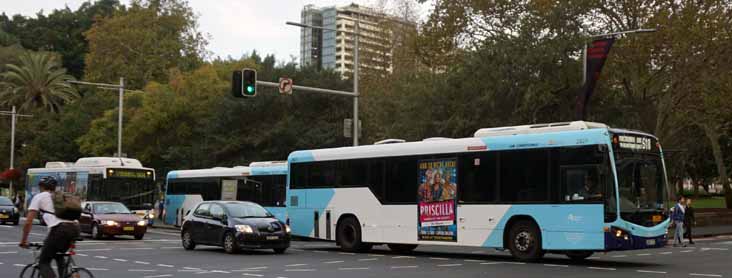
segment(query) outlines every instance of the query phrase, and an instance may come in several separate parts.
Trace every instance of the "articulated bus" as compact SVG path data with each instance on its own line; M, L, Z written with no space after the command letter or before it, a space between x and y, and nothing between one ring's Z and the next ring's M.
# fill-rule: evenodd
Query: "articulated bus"
M255 202L263 206L280 220L285 221L285 202L287 167L286 162L254 162L247 166L239 166L231 168L219 167L207 169L181 170L172 171L167 174L164 221L166 224L180 226L183 218L194 206L203 201L216 200L234 200Z
M334 241L345 251L366 251L376 244L386 244L394 251L411 251L420 244L485 247L509 250L516 259L531 261L538 260L547 252L564 254L575 260L585 259L595 252L663 247L666 242L669 223L666 173L661 148L653 135L636 131L611 128L604 124L587 122L559 123L480 129L469 139L432 138L419 142L407 142L312 150L296 151L289 155L288 220L294 235Z
M44 176L53 176L59 183L57 190L79 194L83 201L111 201L123 203L131 210L145 219L150 226L155 218L153 213L152 206L156 196L155 173L154 169L144 167L138 160L130 158L104 157L87 157L79 159L75 162L47 162L44 168L32 168L27 170L26 185L26 205L30 204L32 196L40 192L38 181Z

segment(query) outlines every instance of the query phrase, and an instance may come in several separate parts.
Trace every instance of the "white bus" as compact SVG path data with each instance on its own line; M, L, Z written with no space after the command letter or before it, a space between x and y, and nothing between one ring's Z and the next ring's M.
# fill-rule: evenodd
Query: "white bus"
M660 146L654 136L641 132L611 128L603 124L586 122L560 123L481 129L473 137L459 139L437 138L416 142L395 143L300 151L292 152L289 157L288 218L294 235L334 241L345 251L366 251L376 244L386 244L395 251L410 251L420 244L486 247L510 250L513 256L522 260L537 260L547 252L566 254L573 259L583 259L598 251L656 248L665 246L668 223L665 167Z
M154 169L144 167L137 159L110 157L88 157L79 159L75 162L47 162L44 168L32 168L27 170L26 185L26 203L30 204L33 195L39 193L38 180L46 176L53 176L59 183L57 190L79 194L83 201L111 201L123 203L131 210L145 219L149 225L153 223L154 217L152 206L156 197L155 173Z

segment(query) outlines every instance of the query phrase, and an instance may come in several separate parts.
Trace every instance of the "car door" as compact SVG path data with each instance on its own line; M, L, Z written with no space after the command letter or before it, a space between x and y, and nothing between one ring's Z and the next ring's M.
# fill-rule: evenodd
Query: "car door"
M210 211L211 217L206 225L207 229L206 236L207 236L207 240L213 244L220 244L227 225L225 225L226 221L226 214L222 206L218 204L211 204Z
M206 226L210 217L210 203L202 203L197 207L193 213L193 218L190 220L191 222L192 239L196 242L201 243L209 243L206 236Z
M90 203L83 203L82 206L82 212L79 221L80 230L83 232L90 232L91 228L91 224L93 220L92 213L92 204Z

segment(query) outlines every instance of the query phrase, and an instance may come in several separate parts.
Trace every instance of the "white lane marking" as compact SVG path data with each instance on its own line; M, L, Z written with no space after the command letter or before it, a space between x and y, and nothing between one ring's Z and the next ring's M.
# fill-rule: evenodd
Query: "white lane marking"
M183 247L160 247L160 249L183 249Z
M658 254L665 255L671 254L674 252L667 251L669 252L662 252Z
M379 259L377 258L367 258L363 259L359 259L358 261L375 261Z
M16 254L19 252L17 251L8 251L4 252L0 252L0 254Z
M686 250L682 251L679 252L683 253L687 253L695 251L693 250Z
M83 249L81 250L75 250L78 252L89 252L106 251L110 251L113 249Z
M601 257L597 256L593 256L588 258L586 259L598 259Z
M615 255L611 257L615 258L620 258L627 257L627 255Z
M369 254L366 256L375 257L382 257L385 255L379 254Z
M344 271L351 270L367 270L370 268L366 267L358 267L354 268L340 268L338 269Z
M260 274L246 273L242 273L243 276L249 276L258 277L262 277L265 275Z
M501 264L504 262L483 262L485 263L481 263L481 265L494 265Z
M157 264L157 266L165 267L169 267L170 268L174 267L173 265L161 264Z
M597 267L588 267L588 269L601 270L611 271L615 271L616 270L615 268L611 268Z
M636 270L637 272L641 273L645 273L662 274L667 274L667 272L661 271L657 271L641 270Z
M143 276L143 278L153 278L166 277L170 277L174 275L171 274L162 274L164 275L159 275L147 276Z
M315 269L285 269L285 272L306 272L315 271Z
M151 264L149 262L139 261L134 261L134 263L146 265L147 265Z
M416 268L419 266L411 265L409 266L392 266L391 269L399 269L412 268Z
M413 259L417 257L409 256L394 256L396 257L392 257L392 259Z
M249 270L254 270L265 269L269 268L266 266L260 266L262 267L258 267L246 268Z
M437 267L450 267L461 266L464 264L440 264L442 265L437 265Z
M355 255L355 253L341 252L337 253L343 255Z
M691 276L695 276L712 277L722 277L722 275L716 274L705 274L693 273L688 274Z
M93 271L109 271L109 269L103 268L87 268L88 270Z
M24 267L27 265L21 264L14 264L14 266L19 267Z
M502 263L517 265L524 265L527 263L519 262L504 262Z
M648 253L644 253L640 254L636 254L636 256L649 256L652 254Z
M309 264L288 264L290 265L285 265L285 267L290 267L305 266Z
M158 270L150 269L128 269L129 272L155 272Z
M712 250L727 251L730 249L726 248L719 248L709 247L705 247L701 249L704 251L705 250Z
M448 258L432 257L431 257L428 259L435 260L449 260Z
M0 265L5 264L2 262L0 262Z
M80 254L78 253L75 255L83 257L87 257L89 255L85 254Z
M275 278L287 278L289 277L279 276L277 277Z
M183 269L192 270L201 270L201 268L189 267L183 267Z
M115 261L123 262L127 262L127 260L123 259L112 259Z
M482 260L468 259L463 260L466 262L483 262Z
M231 272L220 270L212 270L207 273L215 273L230 274Z
M563 268L569 267L568 265L564 265L552 264L544 264L544 266L551 267L565 267Z
M93 256L96 258L102 259L106 259L109 257L103 256Z
M342 263L345 261L328 261L326 262L322 262L325 264L333 264L338 263Z
M120 250L152 250L155 248L147 247L142 247L138 248L120 248Z

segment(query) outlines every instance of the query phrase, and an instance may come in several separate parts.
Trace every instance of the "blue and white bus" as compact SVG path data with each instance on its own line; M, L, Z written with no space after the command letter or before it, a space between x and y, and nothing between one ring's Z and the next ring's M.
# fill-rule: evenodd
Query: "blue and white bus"
M296 151L289 155L288 220L294 235L334 241L345 251L366 251L376 244L386 244L394 251L410 251L420 244L486 247L510 250L513 256L521 260L538 260L547 252L565 254L571 258L579 260L589 257L593 252L663 247L666 243L668 224L666 174L661 148L655 136L642 132L611 128L604 124L587 122L559 123L480 129L472 137L459 139L433 138L417 142L405 142L325 149Z
M185 214L200 202L211 200L234 200L255 202L263 206L279 219L285 221L285 202L287 167L286 162L254 162L247 166L239 166L230 168L224 167L219 167L207 169L183 170L170 171L167 175L166 184L164 223L171 225L180 225Z

